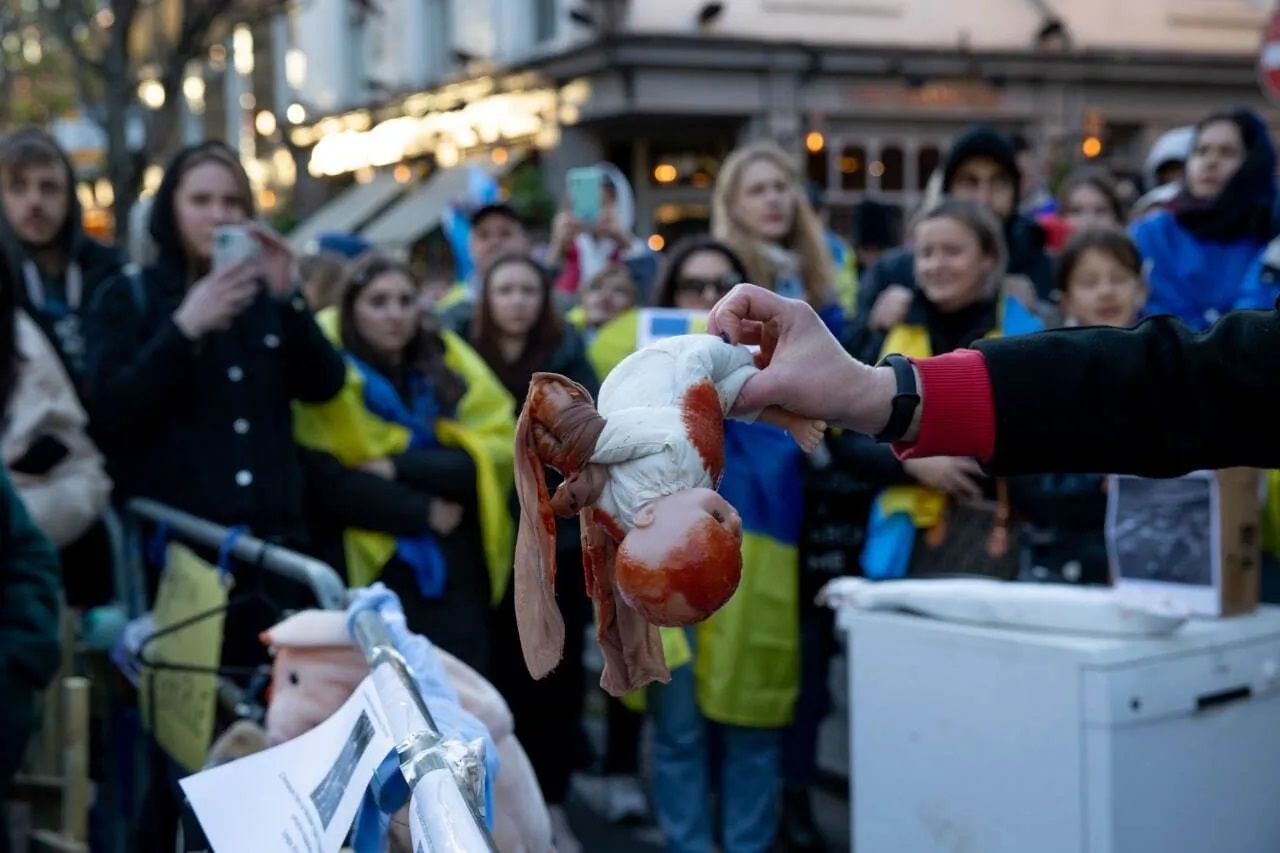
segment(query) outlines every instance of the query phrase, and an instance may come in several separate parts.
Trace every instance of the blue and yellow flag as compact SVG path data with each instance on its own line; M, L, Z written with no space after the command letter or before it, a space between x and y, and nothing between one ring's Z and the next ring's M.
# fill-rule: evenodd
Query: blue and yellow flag
M502 599L511 575L515 530L508 503L514 482L515 401L471 347L453 333L443 332L446 364L463 378L467 387L453 418L438 418L434 425L437 440L444 446L462 449L473 459L476 468L479 520L494 604ZM364 377L349 361L346 384L335 398L324 404L294 403L294 435L300 445L330 453L349 466L402 452L410 446L410 430L399 424L386 421L371 413L365 404ZM348 581L355 588L373 583L396 550L396 539L389 534L351 529L345 535ZM317 323L335 346L340 346L340 318L335 308L318 312Z

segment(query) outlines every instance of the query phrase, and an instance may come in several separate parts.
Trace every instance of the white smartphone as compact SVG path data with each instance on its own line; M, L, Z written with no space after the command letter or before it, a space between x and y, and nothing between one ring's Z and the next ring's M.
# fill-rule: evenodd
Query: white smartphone
M214 232L214 243L212 257L212 265L215 270L229 266L246 259L256 259L261 254L261 244L257 237L253 235L247 227L242 225L218 226Z

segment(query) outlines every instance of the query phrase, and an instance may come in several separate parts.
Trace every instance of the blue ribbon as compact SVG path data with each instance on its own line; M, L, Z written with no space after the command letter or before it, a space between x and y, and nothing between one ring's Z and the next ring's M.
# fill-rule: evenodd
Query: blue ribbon
M160 522L156 526L145 548L147 561L158 568L163 568L167 563L167 546L169 538L168 524Z
M218 549L217 564L221 576L224 580L232 574L231 563L234 547L239 538L248 532L248 526L240 525L231 528Z

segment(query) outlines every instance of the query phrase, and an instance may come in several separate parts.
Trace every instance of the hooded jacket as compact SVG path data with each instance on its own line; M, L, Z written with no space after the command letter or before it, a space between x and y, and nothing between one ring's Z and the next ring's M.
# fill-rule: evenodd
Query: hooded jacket
M30 247L22 242L7 219L0 212L0 247L12 268L13 280L22 283L20 305L28 313L54 345L75 385L82 386L85 364L85 341L81 322L83 313L100 287L120 272L126 263L126 255L117 248L106 246L89 237L83 230L83 212L76 190L76 175L71 161L53 138L42 129L30 128L15 132L4 141L4 148L32 139L42 140L58 152L67 177L68 194L67 217L57 240L63 262L59 270L40 269L31 255Z
M1016 211L1004 221L1004 233L1008 254L1007 275L1025 275L1033 284L1040 301L1052 302L1054 287L1052 260L1046 250L1047 236L1043 226ZM909 245L884 254L859 282L855 319L845 338L846 344L856 355L867 345L867 318L879 295L891 285L901 285L915 289L914 253ZM942 167L942 191L949 195L956 174L963 163L979 157L992 159L1012 177L1014 199L1020 198L1021 182L1013 145L1004 134L987 125L977 125L964 132L953 142Z

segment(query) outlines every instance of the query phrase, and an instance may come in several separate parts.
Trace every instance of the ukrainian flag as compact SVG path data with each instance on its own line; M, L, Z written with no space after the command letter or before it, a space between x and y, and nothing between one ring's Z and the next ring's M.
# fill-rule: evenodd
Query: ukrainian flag
M804 511L801 470L803 453L787 431L767 424L750 424L730 420L725 423L725 474L718 491L739 513L744 524L742 582L731 600L697 629L697 650L694 662L700 710L709 720L738 726L777 727L789 723L799 686L799 539Z

